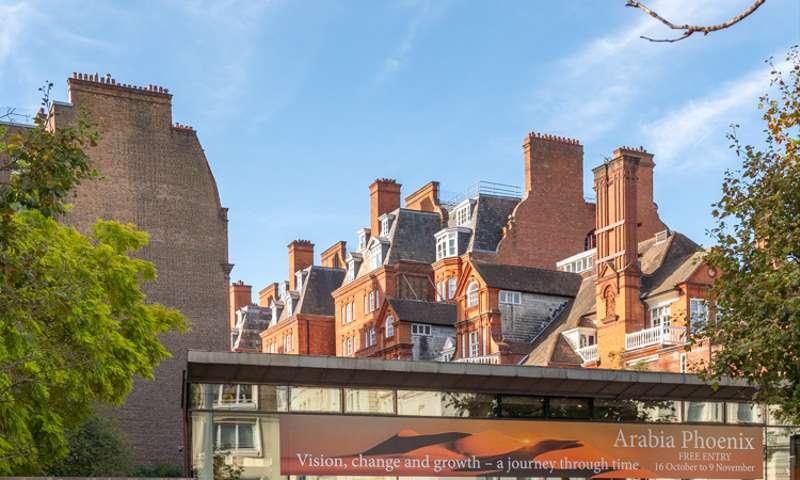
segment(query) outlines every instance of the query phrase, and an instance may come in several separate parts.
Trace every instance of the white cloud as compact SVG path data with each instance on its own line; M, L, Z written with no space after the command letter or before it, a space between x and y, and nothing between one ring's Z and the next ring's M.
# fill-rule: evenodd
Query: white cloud
M33 11L29 5L24 3L18 3L14 4L0 4L0 45L0 66L11 55L17 46L33 15Z
M431 23L440 17L447 9L448 3L444 1L421 0L417 2L410 2L405 4L417 10L416 11L409 22L402 37L400 42L393 52L384 60L382 67L376 78L376 83L380 84L390 75L404 66L408 61L416 42L420 29Z
M689 55L698 45L689 40L676 44L656 44L640 39L641 35L660 37L675 35L659 22L637 10L628 9L633 19L625 25L589 42L582 48L559 60L551 68L553 72L545 82L537 86L530 103L530 108L538 121L535 128L576 137L585 142L594 141L620 124L628 115L631 105L645 93L643 87L653 80L666 68L674 68L674 60L679 56ZM734 11L743 2L680 0L661 0L647 5L676 22L704 23L722 18Z
M726 130L731 123L745 124L758 116L755 110L760 95L768 89L771 66L754 70L704 96L691 100L672 110L663 116L642 126L641 131L649 147L658 154L658 161L661 168L681 169L686 167L699 168L709 166L726 157L727 145L723 137ZM779 71L787 71L788 61L775 65Z

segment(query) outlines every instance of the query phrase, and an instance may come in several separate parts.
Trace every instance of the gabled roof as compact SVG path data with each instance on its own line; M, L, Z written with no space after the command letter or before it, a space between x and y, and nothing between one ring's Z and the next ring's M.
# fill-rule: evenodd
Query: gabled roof
M303 282L303 288L296 309L297 313L334 316L335 312L335 307L333 298L331 294L334 290L340 287L345 277L345 269L317 266L310 266Z
M499 242L502 237L502 230L507 225L509 216L520 200L516 198L503 197L481 194L478 197L473 216L473 225L474 229L469 250L490 251L495 251Z
M581 284L581 275L573 273L529 267L489 263L477 261L472 261L474 267L489 287L510 290L559 296L572 297L576 295Z
M418 323L447 326L454 326L456 319L456 307L454 304L406 299L388 297L387 300L390 306L401 320Z
M638 251L642 275L641 298L647 298L675 288L680 284L688 280L697 268L705 255L701 247L683 234L671 232L666 240L659 242L653 237L639 243ZM576 297L567 307L531 344L531 350L525 363L529 365L546 365L551 362L568 363L574 360L576 364L581 364L580 357L564 351L564 345L568 346L568 342L562 342L561 332L580 326L585 326L588 322L586 317L594 313L596 308L596 275L584 279Z

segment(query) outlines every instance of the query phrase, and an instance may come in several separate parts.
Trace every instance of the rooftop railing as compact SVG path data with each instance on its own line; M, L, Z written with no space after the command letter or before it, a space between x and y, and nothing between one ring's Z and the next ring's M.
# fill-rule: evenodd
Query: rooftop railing
M686 328L681 326L660 325L658 326L645 329L632 333L626 335L626 350L630 351L655 345L680 345L686 343Z

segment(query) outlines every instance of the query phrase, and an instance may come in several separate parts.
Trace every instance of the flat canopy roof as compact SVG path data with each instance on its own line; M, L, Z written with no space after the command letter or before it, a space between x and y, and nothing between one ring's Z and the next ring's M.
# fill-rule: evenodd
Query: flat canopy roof
M465 363L385 360L380 359L276 354L188 351L187 380L192 383L262 383L273 384L389 388L551 396L563 396L650 400L728 400L749 401L757 390L742 381L722 380L716 390L695 375L687 374L576 368L563 368L505 365L486 365Z

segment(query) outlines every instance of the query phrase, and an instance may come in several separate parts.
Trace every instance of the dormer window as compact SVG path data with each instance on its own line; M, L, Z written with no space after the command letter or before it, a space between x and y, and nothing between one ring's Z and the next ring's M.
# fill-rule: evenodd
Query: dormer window
M291 295L286 298L285 303L285 307L287 310L287 317L293 315L293 300L291 296Z
M385 214L380 217L380 236L384 238L388 238L390 229L392 225L393 215L389 214Z
M277 323L278 317L278 309L277 305L274 301L270 303L271 315L271 325L275 325Z
M471 223L471 203L468 199L459 205L455 208L453 216L456 222L456 226L469 226Z
M458 231L448 229L439 232L435 235L436 243L436 259L439 260L443 258L457 256L458 254Z
M281 298L285 297L287 291L287 287L286 282L280 282L278 286L278 297Z
M302 291L303 285L304 273L302 270L298 270L295 274L295 280L296 290L298 291Z
M370 269L373 270L379 268L383 263L383 246L379 243L373 247L370 253Z
M350 282L354 280L356 276L358 270L361 264L362 258L361 253L352 252L348 254L346 259L347 267L346 282Z
M366 248L370 237L370 229L366 228L363 228L357 231L358 239L358 250L362 250Z

